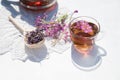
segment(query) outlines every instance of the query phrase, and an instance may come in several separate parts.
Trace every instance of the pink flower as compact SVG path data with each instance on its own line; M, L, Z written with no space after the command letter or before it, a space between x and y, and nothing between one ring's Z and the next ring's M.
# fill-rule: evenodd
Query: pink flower
M76 26L84 32L87 33L92 32L92 26L90 26L88 22L83 20L78 21L76 22Z

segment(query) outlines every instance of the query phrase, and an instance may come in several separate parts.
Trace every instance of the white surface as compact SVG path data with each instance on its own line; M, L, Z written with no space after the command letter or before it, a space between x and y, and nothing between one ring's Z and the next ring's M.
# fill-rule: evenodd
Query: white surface
M72 55L71 51L72 49L70 48L65 52L61 54L55 52L50 54L49 59L42 60L41 62L34 62L30 60L28 60L25 62L24 62L17 60L12 60L11 57L11 53L8 53L0 56L0 80L120 80L120 60L119 55L120 57L120 50L119 52L120 46L120 8L120 1L118 0L74 0L58 0L59 7L66 7L72 11L77 10L75 9L79 10L79 15L82 16L89 16L93 17L99 21L101 25L101 30L102 28L103 32L104 35L102 39L96 42L96 44L104 49L107 53L107 55L103 57L102 56L102 61L100 65L96 68L90 71L80 69L73 65L72 60Z

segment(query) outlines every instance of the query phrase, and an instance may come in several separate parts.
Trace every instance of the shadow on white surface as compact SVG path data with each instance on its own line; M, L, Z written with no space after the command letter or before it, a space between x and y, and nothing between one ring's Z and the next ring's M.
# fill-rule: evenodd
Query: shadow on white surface
M48 15L47 20L50 20L53 16L54 15L57 13L58 9L58 3L57 3L51 7L47 9L41 10L33 10L27 9L21 6L18 0L16 1L2 0L1 1L1 3L4 8L10 12L11 13L6 15L7 16L9 16L11 14L14 18L18 17L19 15L21 20L26 22L28 24L34 26L34 23L37 16L41 16L45 13Z
M73 45L71 47L71 55L72 61L75 67L76 67L81 70L87 71L91 71L96 69L101 65L102 61L102 57L107 55L107 53L102 47L95 45L94 46L92 51L90 52L89 53L87 56L82 55L84 54L78 53L75 49Z
M42 61L43 60L45 60L49 58L49 51L45 45L46 44L41 45L41 47L39 48L33 48L35 49L31 48L28 48L24 43L24 39L22 37L18 37L20 38L17 38L12 46L12 49L10 50L11 56L13 60L19 60L25 62L28 60L32 61L33 62L38 62L38 63Z
M26 53L28 57L27 58L31 61L35 62L39 62L47 58L48 54L47 49L45 45L44 45L39 48L31 49L25 46L25 53Z

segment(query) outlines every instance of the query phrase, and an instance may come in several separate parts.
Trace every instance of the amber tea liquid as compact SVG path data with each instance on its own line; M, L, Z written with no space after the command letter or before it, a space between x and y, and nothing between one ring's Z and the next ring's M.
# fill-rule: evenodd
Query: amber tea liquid
M73 27L72 28L72 24L70 28L71 34L71 39L73 42L74 47L78 50L76 51L82 52L80 53L84 53L88 52L88 49L89 51L92 47L94 43L94 38L93 37L98 33L98 29L97 25L94 24L89 22L88 24L91 26L92 26L93 34L83 33L85 32L80 32L79 29L77 29ZM73 24L74 26L74 23Z
M21 5L27 8L32 9L42 9L47 8L51 6L55 3L56 0L20 0ZM50 4L51 4L51 5L50 6Z

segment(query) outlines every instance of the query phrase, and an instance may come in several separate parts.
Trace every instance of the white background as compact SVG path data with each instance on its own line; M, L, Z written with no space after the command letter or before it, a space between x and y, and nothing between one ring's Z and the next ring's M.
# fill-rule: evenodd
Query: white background
M71 11L77 10L79 11L79 15L77 16L89 16L93 17L98 20L101 25L101 28L104 33L104 35L102 39L95 43L103 48L104 48L107 53L107 55L103 57L102 58L102 62L100 65L100 66L93 70L89 71L79 69L73 65L71 57L71 48L61 54L57 53L53 52L55 53L50 54L50 58L46 60L44 60L40 62L33 62L29 60L28 60L25 62L24 62L17 60L12 60L10 55L9 53L2 55L0 55L0 80L120 80L120 36L120 0L58 0L58 7L63 7L67 8Z

